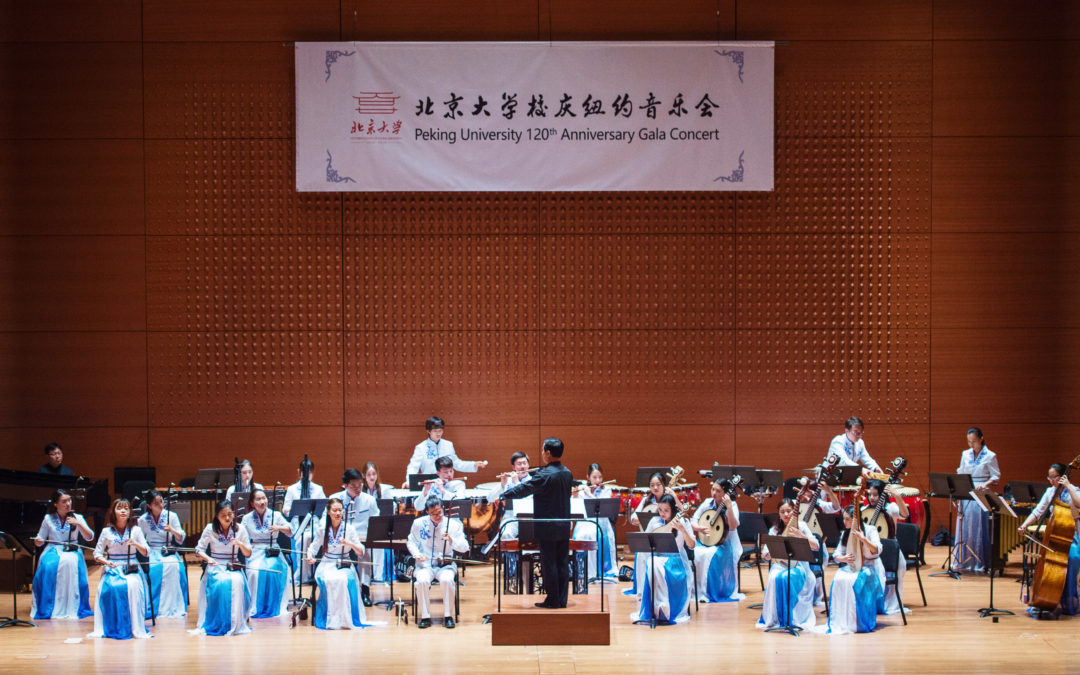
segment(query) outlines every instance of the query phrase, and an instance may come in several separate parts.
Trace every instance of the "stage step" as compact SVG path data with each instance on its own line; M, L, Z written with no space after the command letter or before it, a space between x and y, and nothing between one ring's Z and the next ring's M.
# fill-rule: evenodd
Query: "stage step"
M610 645L610 616L609 612L562 610L512 609L492 614L492 646L519 645Z

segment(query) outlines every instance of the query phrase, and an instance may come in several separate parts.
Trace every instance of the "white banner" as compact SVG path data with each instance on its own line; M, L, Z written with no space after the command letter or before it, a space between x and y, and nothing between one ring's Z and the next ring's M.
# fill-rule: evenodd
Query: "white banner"
M296 43L297 191L510 191L773 190L773 146L774 55L772 42L678 43Z

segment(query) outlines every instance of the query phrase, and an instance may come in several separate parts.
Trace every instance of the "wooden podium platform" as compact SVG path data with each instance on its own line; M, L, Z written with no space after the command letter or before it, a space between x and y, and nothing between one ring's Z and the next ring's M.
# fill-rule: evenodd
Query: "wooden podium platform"
M491 614L492 646L524 645L610 645L610 612L582 611L571 609L553 610L535 609L508 609Z

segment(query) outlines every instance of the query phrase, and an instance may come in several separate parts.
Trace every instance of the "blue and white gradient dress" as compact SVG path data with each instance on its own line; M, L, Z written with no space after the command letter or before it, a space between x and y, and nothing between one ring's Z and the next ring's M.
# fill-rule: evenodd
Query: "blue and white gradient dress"
M736 529L739 521L739 510L737 504L732 500L731 511L736 521L736 528L730 528L724 540L718 546L706 546L699 542L694 549L697 591L700 600L704 602L725 602L742 600L745 596L738 592L738 562L742 556L743 548ZM718 509L719 505L710 497L702 502L690 520L697 524L702 513L710 509Z
M245 528L239 527L235 533L231 527L223 534L219 534L212 523L205 527L195 550L210 556L217 564L207 566L200 587L197 628L189 632L193 634L202 634L216 636L245 634L252 631L247 622L250 611L251 599L244 570L228 571L228 564L234 557L233 539L248 544L248 538Z
M608 518L599 518L599 531L603 538L603 553L602 576L606 578L613 578L617 576L615 535L611 522ZM597 528L591 518L589 523L582 522L576 523L572 539L582 541L597 541ZM612 492L610 486L601 486L595 489L591 486L583 486L579 492L580 496L585 499L598 499L611 498ZM599 546L597 551L588 551L588 574L590 579L597 578L602 575L597 573L597 560L599 553Z
M861 570L856 573L850 565L844 564L834 575L829 594L830 608L827 632L831 634L842 634L870 632L876 628L876 618L883 591L877 567L881 561L876 558L870 561L865 560ZM871 546L880 554L882 548L877 530L869 525L859 523ZM844 535L833 554L835 558L846 554L848 536Z
M344 509L343 514L347 515L347 524L353 527L360 542L364 542L367 538L369 519L375 515L379 515L377 500L366 492L361 491L355 498L350 495L346 489L330 495L331 500L335 498L341 500ZM364 565L357 568L361 585L371 585L371 566ZM322 522L316 524L317 528L325 528L325 512Z
M344 519L336 529L327 528L324 522L308 549L308 555L318 561L315 570L315 581L318 588L318 595L315 606L314 623L317 628L329 630L363 628L367 626L365 610L360 597L358 576L354 564L339 568L337 562L349 558L348 554L351 549L345 547L343 539L359 545L361 541L354 526L346 526ZM326 541L326 551L322 551Z
M306 562L304 553L315 535L319 525L319 519L312 519L310 513L301 518L292 512L292 503L301 498L301 481L287 487L284 500L283 511L289 519L292 526L292 567L295 583L305 583L311 581L312 577L311 566ZM326 499L325 492L320 485L309 481L309 490L307 499ZM312 520L316 521L312 528Z
M33 579L31 615L34 620L59 619L81 619L92 615L86 563L81 549L64 552L62 543L46 543L38 558L38 566ZM79 542L78 526L74 528L55 514L47 514L44 519L36 537L47 542ZM88 528L82 515L74 514L81 526Z
M954 550L954 569L982 573L986 571L989 552L989 515L972 499L961 499L959 505L955 529L956 535L956 544ZM957 473L970 474L973 483L977 486L990 480L998 480L1001 474L996 455L984 444L977 456L971 448L963 451Z
M813 630L816 620L814 609L814 599L816 580L808 562L801 561L791 565L790 573L786 561L773 560L770 564L769 573L764 596L761 615L756 625L759 628L770 628L788 625L788 610L791 613L790 625L805 630ZM800 533L816 541L816 537L807 524L800 519L798 525ZM782 530L775 526L770 529L769 534L780 537ZM798 518L798 513L793 513L791 517ZM763 554L769 550L765 547ZM787 592L790 587L790 598Z
M164 557L162 550L169 538L164 529L166 522L176 533L172 535L170 546L182 546L186 537L176 512L163 510L159 517L155 518L149 511L140 516L136 522L143 534L149 549L149 561L150 590L153 595L153 607L154 615L159 618L177 618L186 616L189 599L189 592L186 565L178 552Z
M682 532L676 528L675 532L678 554L641 555L643 559L640 566L642 573L638 583L640 600L638 610L631 614L631 621L651 621L654 609L657 623L681 623L689 620L689 605L694 582L692 577L688 558L685 551L685 539ZM652 532L665 524L659 516L649 521L646 532ZM689 522L684 518L679 518L683 526L690 530Z
M147 545L141 528L133 526L120 533L108 525L100 533L95 551L95 559L108 558L116 567L103 566L97 596L93 632L86 637L98 638L103 637L115 639L146 638L153 637L145 629L148 606L146 579L140 567L130 574L125 573L125 565L138 563L134 544Z
M250 511L244 515L241 524L251 542L252 554L247 563L246 576L251 599L250 616L254 618L272 618L281 615L286 609L289 570L286 553L279 548L277 556L266 556L272 542L276 546L277 533L270 530L270 526L289 527L288 523L281 513L267 508L262 516L255 510Z

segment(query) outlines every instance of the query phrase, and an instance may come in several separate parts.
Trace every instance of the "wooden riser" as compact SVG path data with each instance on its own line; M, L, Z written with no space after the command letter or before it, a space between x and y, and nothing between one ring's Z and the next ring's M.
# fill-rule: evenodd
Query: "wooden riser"
M562 610L546 610L538 609L509 610L492 614L492 646L525 645L609 645L611 641L610 616L608 612L593 612Z

